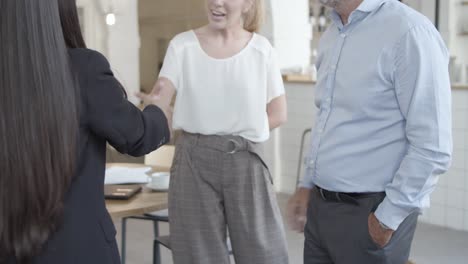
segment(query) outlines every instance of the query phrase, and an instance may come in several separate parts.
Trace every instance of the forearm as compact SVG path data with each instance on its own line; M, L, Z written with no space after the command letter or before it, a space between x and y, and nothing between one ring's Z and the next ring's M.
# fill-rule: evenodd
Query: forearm
M169 79L162 77L155 84L154 88L153 88L159 96L159 100L162 105L167 106L171 105L173 98L175 94L175 88L171 81Z
M434 152L422 151L413 147L408 152L401 164L400 168L397 172L392 182L386 188L386 198L379 206L375 214L380 221L394 230L396 230L406 217L413 212L428 206L429 196L433 191L438 180L438 176L446 171L450 164L451 156L449 151Z
M272 100L267 106L267 113L269 125L269 129L272 130L279 127L287 121L287 108L286 99L284 95L282 95Z
M287 117L286 116L276 115L268 115L269 127L270 130L272 130L279 127L287 121Z

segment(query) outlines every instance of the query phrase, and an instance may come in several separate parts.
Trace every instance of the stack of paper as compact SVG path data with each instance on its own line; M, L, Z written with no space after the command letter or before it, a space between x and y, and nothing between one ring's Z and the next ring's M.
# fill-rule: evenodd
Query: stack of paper
M107 169L105 175L105 184L138 184L147 183L149 179L147 173L152 169L149 167L132 168L126 167L112 167Z

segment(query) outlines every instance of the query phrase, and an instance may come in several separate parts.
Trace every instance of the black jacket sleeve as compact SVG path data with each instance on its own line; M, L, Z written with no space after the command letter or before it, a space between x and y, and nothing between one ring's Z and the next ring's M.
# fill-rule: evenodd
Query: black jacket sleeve
M88 67L85 90L86 92L86 105L88 120L91 130L99 136L104 138L115 148L122 153L134 156L142 156L156 149L170 140L170 134L167 120L163 112L157 106L151 105L147 107L142 111L127 100L122 86L115 78L105 57L96 51L90 51L88 57L88 64L83 66Z

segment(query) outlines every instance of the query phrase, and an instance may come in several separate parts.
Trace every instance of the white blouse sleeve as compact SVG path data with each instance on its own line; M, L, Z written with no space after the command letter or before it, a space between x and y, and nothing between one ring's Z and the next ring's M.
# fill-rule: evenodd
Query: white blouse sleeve
M267 73L267 103L270 103L274 99L284 94L285 94L285 90L281 72L279 66L276 52L272 47L270 54L267 67L268 72Z
M177 90L179 90L180 83L179 82L181 71L182 70L179 65L179 58L178 58L174 44L171 41L170 43L166 53L162 68L159 74L159 78L164 77L170 80Z

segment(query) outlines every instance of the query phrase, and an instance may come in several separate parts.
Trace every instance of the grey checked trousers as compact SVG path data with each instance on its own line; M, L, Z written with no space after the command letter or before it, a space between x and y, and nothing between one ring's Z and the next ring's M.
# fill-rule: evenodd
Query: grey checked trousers
M262 146L237 136L208 136L185 133L178 140L171 176L169 195L169 215L172 253L175 264L229 264L229 259L226 241L228 231L236 264L288 264L287 249L282 218L278 207L271 176L263 158Z

